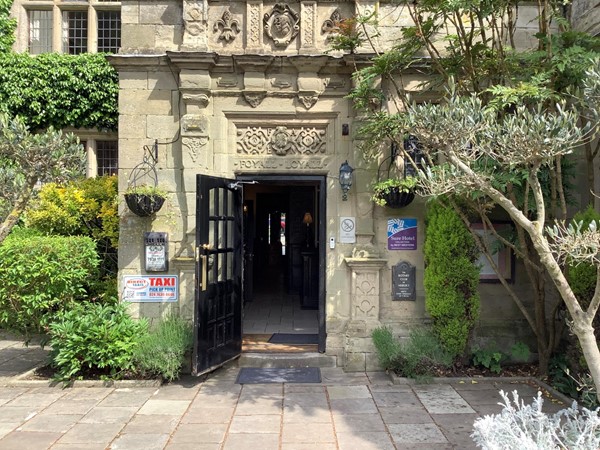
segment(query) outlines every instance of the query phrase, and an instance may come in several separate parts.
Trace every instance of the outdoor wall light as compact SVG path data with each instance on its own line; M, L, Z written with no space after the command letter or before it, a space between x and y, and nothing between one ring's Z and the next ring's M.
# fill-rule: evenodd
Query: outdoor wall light
M342 192L342 200L345 201L347 200L347 193L352 185L352 173L354 170L348 163L347 159L340 167L339 176L339 181L341 186Z

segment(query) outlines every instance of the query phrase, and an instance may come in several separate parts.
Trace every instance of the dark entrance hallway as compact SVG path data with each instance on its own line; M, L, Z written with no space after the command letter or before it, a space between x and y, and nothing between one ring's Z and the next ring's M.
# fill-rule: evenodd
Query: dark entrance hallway
M314 182L295 183L291 181L261 181L257 184L244 186L244 293L243 326L244 342L266 342L273 333L308 334L319 335L319 235L318 231L319 215L319 184ZM318 346L314 345L311 350L316 351Z

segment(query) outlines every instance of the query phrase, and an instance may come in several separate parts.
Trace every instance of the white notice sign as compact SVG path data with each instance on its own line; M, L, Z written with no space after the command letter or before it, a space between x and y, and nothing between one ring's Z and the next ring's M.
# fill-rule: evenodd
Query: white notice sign
M137 302L175 302L178 298L178 278L176 275L158 276L148 276L139 275L135 276L123 276L122 298L124 301Z
M339 239L340 243L349 243L351 244L356 242L356 221L354 217L340 217L340 237Z

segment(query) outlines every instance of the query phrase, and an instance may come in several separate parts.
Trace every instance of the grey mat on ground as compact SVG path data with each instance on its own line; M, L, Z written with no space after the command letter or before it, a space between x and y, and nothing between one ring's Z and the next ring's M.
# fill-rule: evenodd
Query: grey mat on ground
M280 344L318 344L318 334L303 334L281 333L274 333L268 341L269 343Z
M256 384L279 383L321 383L321 377L320 369L316 367L308 367L304 368L241 368L237 377L236 384Z

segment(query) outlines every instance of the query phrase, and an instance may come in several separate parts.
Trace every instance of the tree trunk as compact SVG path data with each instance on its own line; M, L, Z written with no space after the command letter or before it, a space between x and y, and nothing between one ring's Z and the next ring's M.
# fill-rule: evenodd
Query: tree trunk
M597 398L600 402L600 388L599 384L600 376L600 350L597 343L593 327L589 324L578 324L574 322L573 330L577 337L581 345L582 351L596 389Z
M26 182L11 211L0 226L0 244L3 242L18 221L21 215L25 210L30 199L35 185L37 182L37 177L34 181L30 179Z

